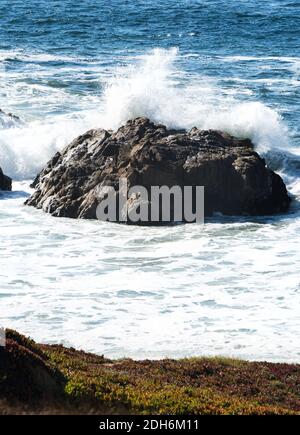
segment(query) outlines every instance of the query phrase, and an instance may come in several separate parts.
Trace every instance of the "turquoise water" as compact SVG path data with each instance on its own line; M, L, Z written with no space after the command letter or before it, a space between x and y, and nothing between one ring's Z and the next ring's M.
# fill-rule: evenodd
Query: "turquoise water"
M300 1L293 1L128 1L39 1L0 0L0 109L19 115L21 122L13 122L0 113L0 167L14 179L14 193L0 196L0 324L13 327L44 341L60 341L112 356L156 357L207 354L228 354L252 359L299 360L300 224L299 204L300 138ZM207 223L203 232L193 225L173 229L135 229L98 223L58 220L22 206L30 181L53 154L76 136L93 127L116 128L130 118L141 115L177 128L218 128L242 137L250 137L269 165L283 176L294 199L291 211L288 215L248 222L237 219Z

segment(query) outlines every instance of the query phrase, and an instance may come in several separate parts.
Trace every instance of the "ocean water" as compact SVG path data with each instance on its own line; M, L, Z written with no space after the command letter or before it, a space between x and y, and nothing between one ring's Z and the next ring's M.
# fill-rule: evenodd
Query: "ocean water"
M0 325L13 327L37 340L51 343L59 342L114 357L154 358L199 355L229 355L253 360L300 361L300 206L300 2L291 0L255 1L140 0L136 1L0 0L0 109L19 115L21 122L11 121L0 114L0 167L14 179L13 193L0 193ZM282 175L293 198L291 211L285 215L247 219L216 217L208 221L203 228L195 224L166 228L137 228L98 222L57 219L22 204L30 192L29 183L52 155L75 137L92 127L116 128L134 116L145 116L174 128L219 128L241 137L250 137L269 165Z

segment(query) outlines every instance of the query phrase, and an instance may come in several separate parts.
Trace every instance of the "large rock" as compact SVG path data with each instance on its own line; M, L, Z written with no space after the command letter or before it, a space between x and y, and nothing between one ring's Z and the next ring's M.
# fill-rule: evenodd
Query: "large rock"
M96 209L99 202L99 186L110 185L118 189L119 177L127 177L129 187L139 185L145 186L149 192L152 185L181 186L205 186L205 214L210 215L216 211L228 215L258 215L271 214L286 211L290 202L285 185L280 177L267 167L264 160L254 150L251 141L247 139L238 139L220 131L210 130L205 131L194 128L189 132L168 130L165 126L155 124L144 118L138 118L129 122L115 132L109 132L101 129L89 131L76 139L60 153L57 153L37 177L33 184L37 191L25 203L40 208L54 216L91 219L96 218Z
M3 174L1 167L0 168L0 190L11 191L12 186L12 182L11 178Z

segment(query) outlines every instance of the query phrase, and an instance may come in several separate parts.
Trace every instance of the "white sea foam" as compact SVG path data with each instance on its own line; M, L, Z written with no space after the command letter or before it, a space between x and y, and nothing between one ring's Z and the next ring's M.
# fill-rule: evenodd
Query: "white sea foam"
M68 56L56 55L48 53L38 52L33 52L29 53L23 50L0 50L0 61L15 60L19 61L32 62L47 62L62 61L60 62L67 61L76 61L79 59L74 57Z
M300 57L290 56L249 56L238 55L234 56L222 56L222 59L226 61L231 62L238 61L236 62L245 61L268 61L287 62L291 62L291 63L300 61Z
M159 357L183 357L191 355L226 355L257 360L299 361L299 314L300 292L299 270L300 264L299 247L300 221L298 216L290 215L267 219L253 218L252 222L236 218L234 222L208 223L200 230L198 225L191 225L157 228L130 227L91 221L58 219L31 208L22 206L27 185L23 182L14 184L14 193L4 194L0 209L0 236L1 244L0 269L1 281L0 302L1 324L27 334L41 342L59 342L114 357L154 358Z
M33 178L51 157L65 146L77 136L96 125L97 114L89 112L88 117L83 114L79 114L76 116L61 116L45 122L38 121L30 123L21 128L6 129L1 131L0 142L0 159L2 170L16 180L20 180Z

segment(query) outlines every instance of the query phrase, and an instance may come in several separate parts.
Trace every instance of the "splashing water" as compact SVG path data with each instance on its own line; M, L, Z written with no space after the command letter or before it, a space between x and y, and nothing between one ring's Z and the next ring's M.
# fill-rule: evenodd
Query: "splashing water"
M131 66L114 77L105 92L103 123L111 128L117 128L128 120L140 116L144 116L173 128L182 128L189 129L195 126L204 129L219 129L240 137L248 137L257 145L263 148L287 145L287 129L284 125L279 114L274 110L259 102L242 103L224 94L217 84L206 77L197 76L189 79L184 72L176 69L175 63L179 56L178 49L174 48L169 50L155 49L151 54L142 57L137 65Z
M191 76L177 66L180 59L178 49L173 48L168 50L156 49L149 54L140 57L127 67L117 68L105 85L103 94L98 96L97 109L89 110L85 108L76 114L55 116L38 121L32 121L23 127L2 131L0 141L0 160L4 170L15 179L23 179L32 178L53 155L75 137L90 128L103 127L109 129L116 129L130 119L140 116L145 116L156 122L165 124L169 127L190 129L195 126L205 129L220 129L237 136L251 138L260 150L287 146L287 129L282 122L280 115L274 110L259 102L241 102L225 92L214 80L195 74Z

